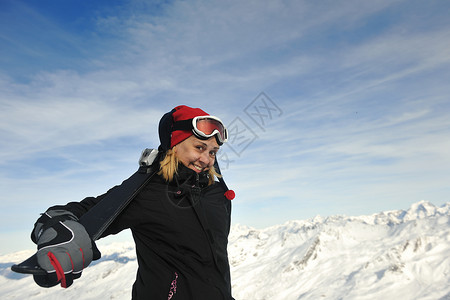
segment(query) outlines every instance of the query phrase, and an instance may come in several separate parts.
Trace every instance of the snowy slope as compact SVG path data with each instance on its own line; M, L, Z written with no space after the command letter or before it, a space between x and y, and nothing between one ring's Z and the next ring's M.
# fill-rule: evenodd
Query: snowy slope
M395 211L366 216L355 217L335 216L323 219L319 217L306 221L292 221L280 226L259 230L242 227L235 228L230 238L230 251L234 288L237 299L413 299L450 299L450 202L439 209L427 202L415 203L408 211Z
M238 225L232 228L229 249L234 295L237 300L339 299L417 299L450 300L450 202L439 208L425 201L413 204L409 210L392 211L366 216L350 217L344 216L318 217L308 220L288 222L284 224L260 230ZM136 258L132 242L107 245L101 249L103 257L88 268L72 287L65 290L59 288L43 289L36 286L31 277L12 273L9 269L10 265L29 256L34 251L26 251L0 256L0 299L129 299L136 268Z

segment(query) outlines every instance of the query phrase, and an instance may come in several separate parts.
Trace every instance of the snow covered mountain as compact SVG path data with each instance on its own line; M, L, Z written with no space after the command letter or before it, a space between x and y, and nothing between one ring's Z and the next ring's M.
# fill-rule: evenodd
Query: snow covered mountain
M288 222L284 224L260 230L239 225L233 227L230 237L229 252L232 274L234 297L238 300L342 299L415 299L450 300L450 202L440 207L423 201L412 205L408 210L391 211L367 216L350 217L344 216L317 217L308 220ZM0 299L129 299L136 269L136 259L133 242L109 245L101 248L103 256L101 260L94 262L70 288L65 290L59 288L43 289L35 285L31 277L10 272L10 265L28 257L33 251L24 251L0 256Z

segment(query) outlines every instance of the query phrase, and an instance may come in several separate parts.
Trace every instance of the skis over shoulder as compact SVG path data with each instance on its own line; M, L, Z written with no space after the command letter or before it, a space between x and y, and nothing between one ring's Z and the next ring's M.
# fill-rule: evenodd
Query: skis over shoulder
M108 192L103 199L83 215L79 221L85 228L88 233L93 240L98 240L108 227L136 196L149 181L156 172L151 166L158 154L157 149L145 149L143 152L139 161L140 167L135 173L120 185L115 187ZM11 267L11 271L24 274L45 275L46 271L40 268L37 263L36 254L30 257L21 263Z

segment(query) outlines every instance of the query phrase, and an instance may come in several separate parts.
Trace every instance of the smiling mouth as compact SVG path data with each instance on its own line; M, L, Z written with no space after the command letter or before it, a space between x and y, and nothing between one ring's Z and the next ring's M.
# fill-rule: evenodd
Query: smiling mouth
M197 171L201 172L205 170L205 168L194 164L192 164L195 170L199 170Z

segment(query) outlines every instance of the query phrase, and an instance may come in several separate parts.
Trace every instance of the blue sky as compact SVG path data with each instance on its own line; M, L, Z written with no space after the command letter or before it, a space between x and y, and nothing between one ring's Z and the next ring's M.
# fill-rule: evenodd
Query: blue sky
M263 5L261 1L42 1L2 0L0 8L0 253L34 247L28 237L35 220L47 207L98 195L125 179L137 169L137 161L142 149L158 147L157 124L164 113L181 104L198 107L221 118L230 128L231 142L223 146L219 158L226 181L235 192L233 222L261 228L291 220L338 214L353 215L370 214L386 210L403 209L420 200L427 200L438 206L450 200L450 84L450 3L446 1L268 1Z

